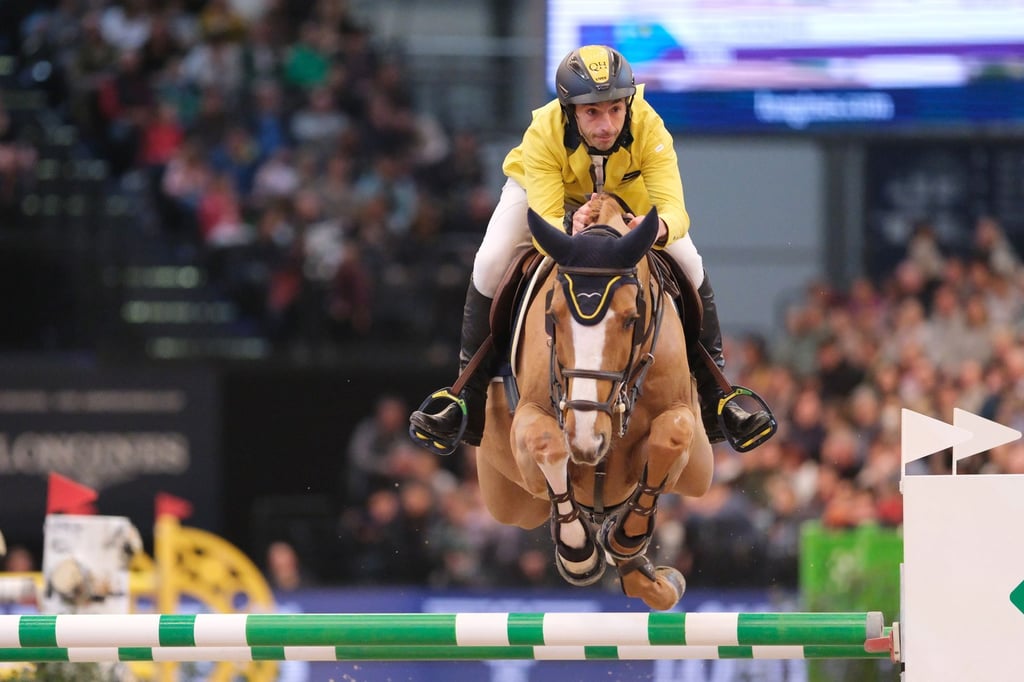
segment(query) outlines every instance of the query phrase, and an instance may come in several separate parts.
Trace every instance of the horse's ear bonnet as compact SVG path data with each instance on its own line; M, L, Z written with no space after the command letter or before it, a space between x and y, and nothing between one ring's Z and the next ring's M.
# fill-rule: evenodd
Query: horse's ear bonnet
M570 236L550 225L532 209L528 209L528 223L531 234L543 251L553 258L562 267L576 268L629 269L636 265L652 247L657 237L659 226L659 221L656 209L652 209L638 226L620 237L614 231L589 229L574 236ZM619 237L614 240L607 237Z

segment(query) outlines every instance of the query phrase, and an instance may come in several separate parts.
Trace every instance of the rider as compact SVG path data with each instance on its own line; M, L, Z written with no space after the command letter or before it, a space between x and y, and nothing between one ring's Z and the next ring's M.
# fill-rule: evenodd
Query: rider
M526 218L528 206L552 224L576 233L591 221L590 194L603 191L616 195L637 214L628 225L632 229L653 206L657 208L661 228L654 247L664 249L697 288L703 307L703 322L699 339L720 369L724 367L722 339L713 291L700 255L688 233L690 220L684 205L683 189L672 138L659 115L643 97L643 86L635 84L632 68L617 50L603 45L587 45L571 51L556 69L557 98L536 111L520 145L508 152L502 167L507 179L476 255L465 304L461 340L460 363L463 370L490 333L489 312L495 292L516 250L531 241ZM492 375L493 358L486 359L467 380L461 394L467 413L467 423L461 441L469 445L479 445L483 433L487 387ZM429 400L409 417L414 430L453 447L462 425L463 409L455 401L434 412L426 412ZM702 418L711 443L724 440L715 409L724 394L712 371L699 359L691 363L702 407ZM723 424L734 442L742 442L763 431L773 419L765 409L750 414L734 401L728 401L723 408Z

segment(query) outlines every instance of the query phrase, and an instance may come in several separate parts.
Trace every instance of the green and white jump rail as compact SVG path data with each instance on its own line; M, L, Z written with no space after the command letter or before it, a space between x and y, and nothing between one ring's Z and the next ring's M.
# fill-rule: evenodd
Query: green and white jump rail
M543 646L608 647L635 646L701 646L705 647L842 645L863 647L866 640L883 636L884 623L882 612L792 613L619 613L570 612L564 613L474 613L278 614L204 614L0 615L0 648L191 647L392 646L474 647Z
M585 660L784 659L845 659L888 658L888 652L867 652L863 645L749 646L534 646L414 646L374 645L370 646L332 646L176 647L37 647L0 649L0 662L72 662L91 663L145 661L164 662L324 661L543 660L560 661Z

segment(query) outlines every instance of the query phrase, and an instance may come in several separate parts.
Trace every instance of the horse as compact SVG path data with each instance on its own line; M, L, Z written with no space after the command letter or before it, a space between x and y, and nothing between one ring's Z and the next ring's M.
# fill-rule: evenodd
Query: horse
M646 554L654 530L659 496L667 492L698 498L710 488L714 456L699 414L696 386L690 372L683 324L650 251L658 234L657 210L652 210L633 230L628 229L616 199L600 194L591 200L600 205L595 224L572 236L556 229L531 210L527 219L536 244L555 262L528 305L512 361L518 400L511 410L501 382L490 383L484 435L476 458L481 494L490 514L500 523L532 529L549 522L557 570L568 583L582 587L599 581L607 565L615 565L624 594L641 599L652 609L667 610L676 605L686 589L682 573L670 566L654 566Z

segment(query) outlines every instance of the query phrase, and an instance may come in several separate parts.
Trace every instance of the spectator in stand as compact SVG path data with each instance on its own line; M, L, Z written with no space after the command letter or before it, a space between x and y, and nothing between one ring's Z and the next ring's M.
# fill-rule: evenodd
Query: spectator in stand
M325 165L325 172L314 180L312 188L318 195L324 207L324 211L327 215L347 223L352 223L356 212L356 201L353 182L354 169L351 157L344 153L336 152L327 158Z
M340 30L341 36L339 59L344 65L349 75L351 99L347 100L355 109L348 112L357 114L361 119L366 117L366 102L374 86L373 80L382 58L373 45L371 32L368 28L359 24L346 15L341 20Z
M152 85L141 67L139 53L132 51L125 51L120 54L114 76L101 82L98 94L106 159L110 160L112 172L116 175L120 175L135 166L138 160L142 130L155 101Z
M223 139L208 152L209 161L215 172L224 174L231 178L235 190L239 197L247 197L252 193L255 175L264 157L263 151L247 128L240 124L232 124L228 128Z
M279 84L273 81L260 81L253 86L254 111L250 125L264 158L272 156L282 147L290 146L292 141L289 135L287 117L283 110L282 94Z
M311 21L304 21L301 26L297 40L288 47L284 56L283 71L284 80L290 86L300 91L307 91L326 85L331 61L324 47L329 40L325 34L330 28Z
M378 584L392 582L392 569L398 561L396 557L400 551L402 531L401 505L398 493L392 487L382 487L371 491L363 507L346 507L339 522L339 537L350 549L351 573L355 583Z
M162 0L163 14L167 21L171 32L177 42L186 50L195 44L200 40L201 34L198 18L194 12L190 11L188 6L192 0Z
M140 164L146 169L157 183L167 165L179 152L185 141L185 129L181 122L176 106L172 102L160 101L152 105L142 127L139 160Z
M1020 326L1024 320L1024 277L1019 273L1012 277L1003 275L996 272L990 272L984 290L980 293L985 299L985 303L992 325L998 329L1004 328L1011 329L1015 326Z
M821 461L823 466L831 467L844 479L854 479L862 468L866 454L861 448L861 444L855 432L845 420L837 420L831 426L827 432L821 448Z
M397 154L382 154L376 157L371 170L359 177L354 188L355 199L362 205L374 199L381 200L386 210L385 225L387 232L386 239L392 243L406 236L415 218L419 200L418 188L410 172L409 164L404 156Z
M294 162L294 152L292 148L287 146L280 146L271 153L267 155L256 171L253 182L253 187L249 202L258 209L264 209L269 206L292 199L300 187L300 178Z
M349 125L347 117L335 107L330 90L325 87L313 87L308 91L305 105L294 113L291 119L290 128L291 137L299 146L319 155L324 155L332 151Z
M188 133L201 143L201 151L204 157L208 157L209 150L221 143L228 129L235 117L222 91L215 87L204 87L199 92L198 106Z
M992 272L1003 276L1013 278L1021 272L1022 268L1020 256L1006 237L1001 225L997 219L990 215L983 215L977 219L972 237L972 247L973 255L987 265Z
M986 364L990 359L992 352L992 342L993 326L991 325L985 295L979 292L968 297L964 306L964 329L957 337L958 356L962 359L973 359Z
M140 50L149 38L152 18L150 11L150 4L148 0L117 0L106 7L102 12L100 20L100 26L103 38L107 43L121 52L134 52Z
M102 137L103 127L99 103L100 86L112 73L118 58L118 50L104 39L100 26L100 12L91 10L82 17L79 39L69 49L66 80L69 85L69 105L73 121L89 144L96 145ZM93 151L98 153L99 149L94 146Z
M834 490L821 515L822 524L828 528L843 529L854 528L863 524L878 522L878 512L874 496L871 491L858 488L855 483L851 480L840 477L835 484Z
M763 562L764 537L754 525L755 508L751 501L727 480L715 480L706 494L699 498L687 498L688 515L686 533L694 552L693 575L698 576L702 584L733 587L757 583L758 568Z
M408 406L403 398L393 394L384 394L377 399L373 414L359 421L353 431L347 447L345 472L346 480L343 485L345 506L360 506L368 497L373 487L387 480L388 468L387 456L394 446L407 441L407 416Z
M224 99L227 108L233 110L241 105L245 78L242 48L239 42L232 38L232 32L211 28L209 33L204 31L202 40L190 49L185 56L181 65L182 75L187 83L205 92L215 90Z
M821 395L814 385L808 385L798 392L791 412L788 416L788 428L784 428L784 437L787 442L798 450L804 458L820 462L821 450L826 434L824 419L825 413Z
M934 288L931 306L931 313L925 323L927 327L927 340L926 347L931 358L944 370L952 370L962 358L958 340L965 330L965 324L961 303L954 289L948 284L942 283Z
M248 95L257 90L260 85L281 82L283 63L282 51L275 39L275 31L271 18L263 17L252 21L248 28L248 36L242 45L243 88Z
M241 205L235 185L235 180L230 174L222 172L214 172L212 180L203 193L197 212L201 240L203 244L213 251L224 249L247 243L250 239L249 228L243 221ZM214 276L221 274L220 270L213 272ZM217 258L217 264L221 263L221 259Z
M278 540L269 544L266 551L266 572L272 589L277 593L285 593L312 586L314 582L305 569L299 556L295 549L288 541Z
M409 94L410 90L409 84L404 81L404 76L399 64L394 59L379 63L365 98L366 106L363 118L363 134L366 146L373 155L394 155L410 153L416 145L418 132L416 117Z
M294 241L294 230L289 219L289 208L286 202L278 201L268 206L257 215L258 222L255 226L255 236L251 243L237 250L228 265L230 269L230 281L226 286L239 310L246 318L256 321L264 328L270 316L268 301L271 285L277 273L285 270L289 264Z
M792 480L785 475L773 475L766 480L765 489L768 498L764 517L762 521L765 537L765 565L762 570L767 582L772 585L792 585L798 583L801 531L802 525L809 520L806 508L800 505Z
M357 338L368 338L373 329L373 278L362 257L361 245L356 239L346 238L342 247L342 256L327 292L326 309L331 325L332 338L340 342Z
M929 282L921 268L915 261L904 260L897 265L893 274L887 281L891 291L889 295L892 300L902 301L908 299L914 299L923 306L923 314L927 315L929 311L927 306L930 302Z
M436 523L435 500L429 486L417 480L406 480L395 488L377 490L370 495L366 514L359 518L354 526L357 552L355 557L357 580L365 584L389 584L426 585L441 561L432 546L423 539L432 535Z
M80 25L83 12L78 6L77 0L58 0L52 10L40 9L36 10L41 22L41 29L46 52L52 56L52 63L58 70L63 71L67 68L69 59L73 53L75 44L80 38ZM22 31L32 20L22 23Z
M829 336L822 340L819 346L817 355L818 363L816 374L822 396L826 402L838 400L847 398L856 386L862 382L865 376L864 369L851 360L844 352L838 336Z
M156 77L185 54L185 49L178 37L174 33L168 16L165 12L152 16L149 34L146 41L139 50L142 70L150 80Z
M248 27L245 18L236 11L229 0L206 0L198 16L199 25L203 34L207 36L222 36L229 41L239 43L245 39Z
M915 265L925 282L925 295L929 296L942 279L945 268L945 257L940 246L934 225L931 221L924 220L916 222L907 249L907 261Z
M0 217L9 218L3 222L3 227L9 228L14 225L22 200L35 181L35 169L39 154L33 146L21 138L19 127L0 99Z
M164 230L178 239L199 243L198 209L204 192L212 178L212 173L198 143L193 139L187 139L168 163L161 179L161 199L160 203L161 223Z
M893 310L893 318L889 327L889 332L882 344L882 357L887 362L898 362L908 348L925 349L930 341L926 310L921 301L916 296L907 296L897 300Z
M784 329L774 345L772 355L775 361L789 367L801 378L810 377L816 368L818 346L829 333L825 321L825 312L817 302L808 300L790 305L785 312Z

